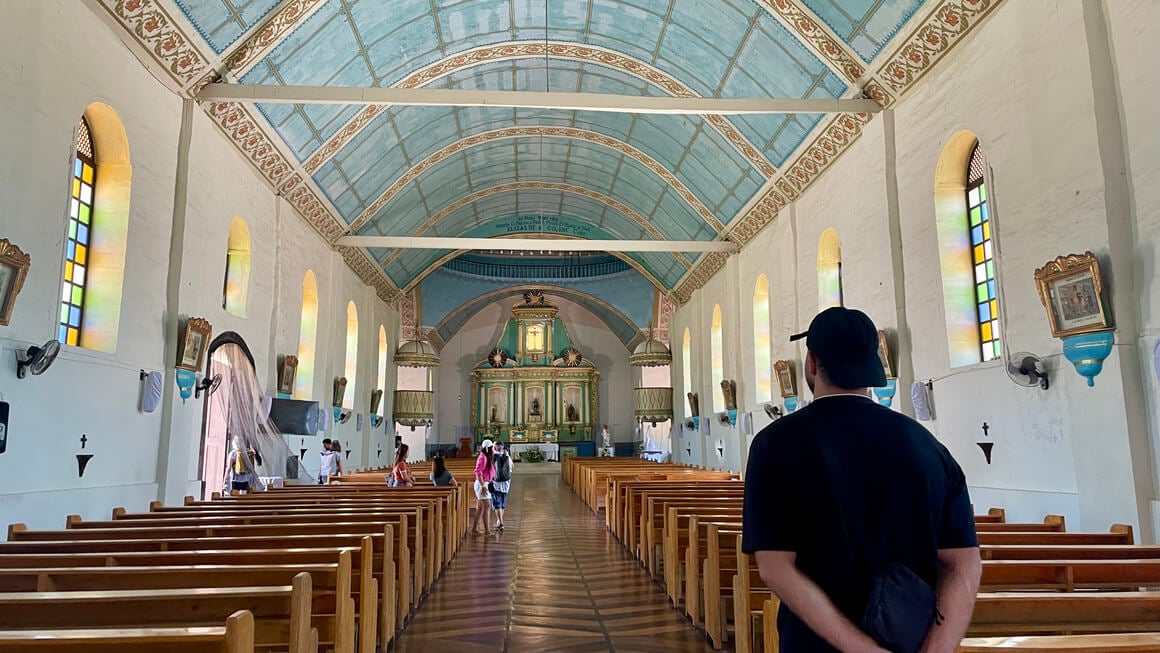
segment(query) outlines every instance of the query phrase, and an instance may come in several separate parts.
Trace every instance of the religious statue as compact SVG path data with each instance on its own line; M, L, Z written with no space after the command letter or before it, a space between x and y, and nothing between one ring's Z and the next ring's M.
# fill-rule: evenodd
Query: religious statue
M530 409L530 414L534 416L538 416L541 414L540 407L540 403L538 398L533 398L531 402Z
M612 447L611 435L610 433L608 424L604 424L601 435L602 435L603 447L608 448Z
M720 384L722 391L725 404L727 410L737 410L736 393L736 385L734 381L726 379L721 381Z
M566 419L570 422L574 422L579 420L578 414L574 405L574 404L569 403L566 408Z
M491 407L491 421L498 421L498 411L497 406L493 405Z

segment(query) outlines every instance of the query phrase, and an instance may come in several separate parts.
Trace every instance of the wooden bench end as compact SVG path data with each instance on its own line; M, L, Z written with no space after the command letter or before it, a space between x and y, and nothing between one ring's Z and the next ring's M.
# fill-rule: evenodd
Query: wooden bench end
M111 519L115 520L120 519L125 515L127 511L124 507L114 507L111 512Z
M1134 544L1134 528L1129 524L1117 523L1111 526L1110 533L1121 534L1126 535L1129 544Z
M20 532L24 532L28 530L26 524L22 523L14 523L9 525L7 533L7 540L12 542L14 534Z
M74 528L76 524L81 523L82 519L80 515L72 514L66 516L65 528L70 529Z
M240 610L229 616L226 622L226 653L253 653L255 630L253 614L247 610Z
M1005 514L1005 510L1006 509L1002 508L993 507L989 509L987 514L990 516L998 517L1001 523L1006 522Z
M191 495L186 495L183 499L183 505L187 506L192 505L197 500Z

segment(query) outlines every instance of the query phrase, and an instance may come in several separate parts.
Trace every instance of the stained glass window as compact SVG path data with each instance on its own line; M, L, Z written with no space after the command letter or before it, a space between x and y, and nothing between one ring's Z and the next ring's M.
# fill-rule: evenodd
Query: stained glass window
M970 158L966 193L974 282L976 308L982 361L987 361L1001 357L1000 327L992 236L993 225L990 214L985 176L985 160L977 143Z
M88 123L82 118L79 126L70 187L68 230L65 245L64 274L62 288L58 332L58 339L62 344L79 345L85 298L86 284L90 261L90 245L93 216L96 170L93 147Z

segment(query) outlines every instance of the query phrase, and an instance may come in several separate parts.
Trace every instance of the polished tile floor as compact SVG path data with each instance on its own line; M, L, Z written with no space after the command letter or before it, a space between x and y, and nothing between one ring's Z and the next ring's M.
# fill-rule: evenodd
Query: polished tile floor
M505 532L493 536L471 535L393 647L397 653L441 652L445 653L571 651L711 652L702 633L694 629L681 614L670 608L662 589L655 584L606 529L602 518L592 513L557 475L520 476L517 472L511 492Z

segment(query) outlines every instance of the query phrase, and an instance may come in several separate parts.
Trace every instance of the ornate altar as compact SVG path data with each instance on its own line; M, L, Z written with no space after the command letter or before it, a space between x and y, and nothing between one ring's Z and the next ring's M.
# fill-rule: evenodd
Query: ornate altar
M477 442L485 438L498 439L515 443L592 441L594 435L598 411L598 370L573 344L566 325L558 317L558 309L547 301L542 292L533 290L524 294L524 302L515 306L498 342L486 358L475 366L472 373L472 418Z

